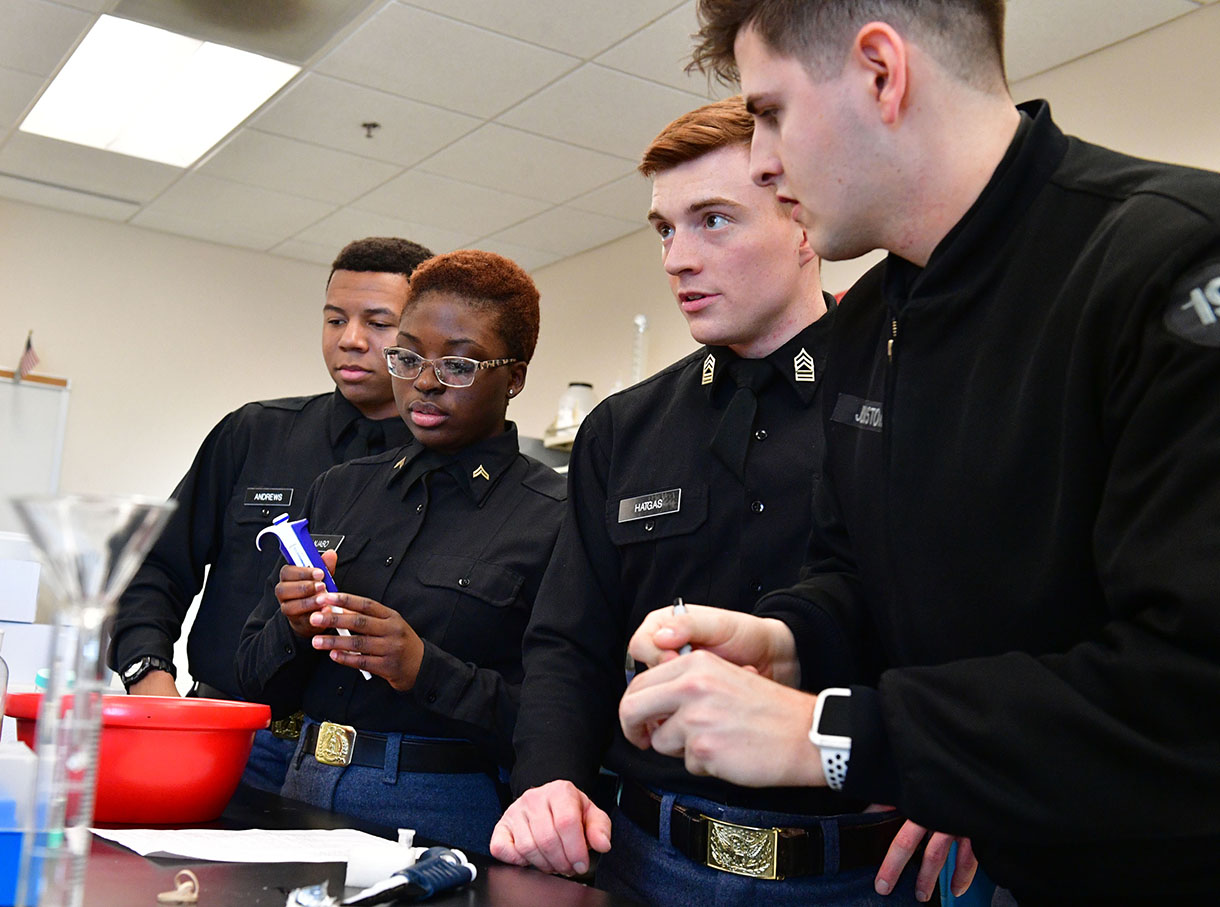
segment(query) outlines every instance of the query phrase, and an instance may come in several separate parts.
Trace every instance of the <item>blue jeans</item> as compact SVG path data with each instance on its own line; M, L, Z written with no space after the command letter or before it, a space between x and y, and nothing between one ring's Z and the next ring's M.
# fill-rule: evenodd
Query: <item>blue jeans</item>
M298 740L277 738L269 729L261 729L256 732L253 746L241 780L245 784L261 790L278 793L283 785L289 764Z
M488 852L491 833L503 810L494 780L484 773L415 773L398 771L400 741L427 739L408 735L387 734L385 763L379 767L326 765L317 761L311 752L301 752L302 743L293 757L281 792L284 797L303 801L319 807L396 828L410 828L431 841L484 854ZM307 717L303 727L318 723Z
M669 814L675 797L666 794L661 809L660 838L651 836L616 809L612 815L612 849L598 860L595 885L609 892L650 904L726 907L730 905L798 905L821 904L837 907L893 907L917 904L913 889L918 866L914 859L902 875L895 891L886 897L876 894L873 887L876 868L838 872L837 824L834 819L821 821L826 833L825 874L772 881L741 876L702 866L675 849L669 839ZM675 799L680 804L734 823L754 826L809 827L818 821L812 817L731 808L695 797L681 795ZM860 815L861 823L877 820L876 814Z

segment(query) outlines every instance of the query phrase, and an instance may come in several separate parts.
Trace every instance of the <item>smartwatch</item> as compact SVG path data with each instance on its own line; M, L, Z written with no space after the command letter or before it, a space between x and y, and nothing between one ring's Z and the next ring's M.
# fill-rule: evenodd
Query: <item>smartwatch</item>
M132 686L154 670L158 670L167 672L176 679L176 672L172 662L157 656L144 656L127 665L120 673L120 677L125 689L129 692Z
M827 786L834 790L841 790L847 775L851 748L850 723L850 688L829 688L822 691L818 697L808 738L819 750Z

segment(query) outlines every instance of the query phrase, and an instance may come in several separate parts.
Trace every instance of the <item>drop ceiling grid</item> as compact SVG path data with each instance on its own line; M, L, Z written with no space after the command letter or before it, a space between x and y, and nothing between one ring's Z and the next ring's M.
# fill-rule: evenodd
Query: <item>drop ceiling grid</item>
M0 0L0 184L3 196L324 263L351 237L379 232L401 232L441 249L476 243L540 266L639 228L648 202L648 184L633 172L643 146L670 117L732 90L681 71L695 26L694 0L380 0L327 43L292 82L195 166L185 171L16 132L17 123L99 14L114 7L115 0ZM1205 0L1010 0L1007 51L1013 80L1081 56L1196 9ZM370 140L359 126L369 117L383 124Z

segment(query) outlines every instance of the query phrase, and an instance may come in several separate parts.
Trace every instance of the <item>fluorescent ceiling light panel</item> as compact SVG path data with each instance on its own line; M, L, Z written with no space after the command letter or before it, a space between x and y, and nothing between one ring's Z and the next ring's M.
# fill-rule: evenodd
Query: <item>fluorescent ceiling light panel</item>
M229 47L197 40L128 20L103 14L19 127L22 131L177 166L188 167L238 125L299 71L299 67Z

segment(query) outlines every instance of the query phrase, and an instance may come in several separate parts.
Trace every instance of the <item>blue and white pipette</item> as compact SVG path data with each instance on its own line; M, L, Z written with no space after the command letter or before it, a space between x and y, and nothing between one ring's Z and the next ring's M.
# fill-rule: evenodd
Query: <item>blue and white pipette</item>
M328 592L337 593L338 589L330 572L323 561L308 531L308 520L304 518L290 522L288 513L284 513L274 518L272 523L260 531L256 536L256 545L261 551L263 535L270 533L277 538L282 554L289 563L301 567L314 567L322 570L324 585ZM336 628L340 636L351 636L350 631L344 628ZM371 679L371 675L368 671L360 670L365 679ZM332 610L337 613L343 613L343 609L332 606Z

